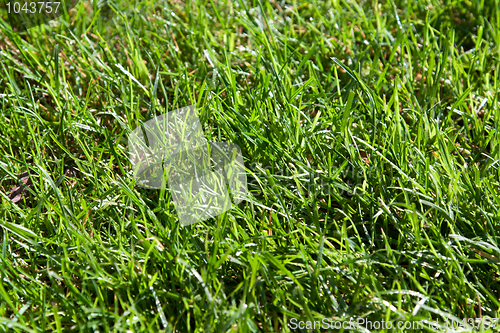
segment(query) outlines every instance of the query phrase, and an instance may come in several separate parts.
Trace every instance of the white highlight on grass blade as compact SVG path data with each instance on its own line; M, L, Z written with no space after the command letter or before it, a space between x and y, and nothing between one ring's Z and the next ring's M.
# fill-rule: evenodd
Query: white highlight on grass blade
M180 222L183 226L199 222L218 215L232 208L231 199L237 204L246 199L247 193L247 182L243 159L240 148L236 144L208 142L203 133L200 122L194 106L187 106L152 119L135 129L129 136L129 151L137 186L152 189L170 188L172 196Z

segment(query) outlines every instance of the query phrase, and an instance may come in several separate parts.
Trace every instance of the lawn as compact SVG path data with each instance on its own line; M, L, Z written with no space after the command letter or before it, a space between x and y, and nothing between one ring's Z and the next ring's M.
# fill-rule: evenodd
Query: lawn
M498 332L500 312L500 172L499 167L500 3L490 0L349 1L244 1L203 0L143 1L81 1L56 21L24 31L12 31L2 11L0 33L0 332L356 332L398 332L419 322L422 327L413 331L434 332L461 327L466 331ZM181 227L169 189L150 190L136 186L128 150L128 135L141 124L163 113L195 104L207 140L238 144L243 153L250 197L228 212L196 224Z

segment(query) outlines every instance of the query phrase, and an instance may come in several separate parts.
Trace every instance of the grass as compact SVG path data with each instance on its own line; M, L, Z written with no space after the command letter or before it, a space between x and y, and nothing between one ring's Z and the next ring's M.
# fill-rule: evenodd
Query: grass
M14 34L4 23L0 33L0 245L0 332L80 331L85 332L256 332L325 331L318 328L293 328L290 321L352 320L419 321L438 323L440 327L426 325L423 331L441 331L454 320L500 317L499 248L500 215L499 150L499 125L500 5L492 0L450 1L326 1L135 1L113 0L81 3L54 23ZM227 213L195 225L180 227L168 190L146 190L135 187L128 156L127 135L141 123L157 115L191 104L197 107L208 140L234 142L242 148L252 197ZM465 331L495 332L499 329L476 324Z

